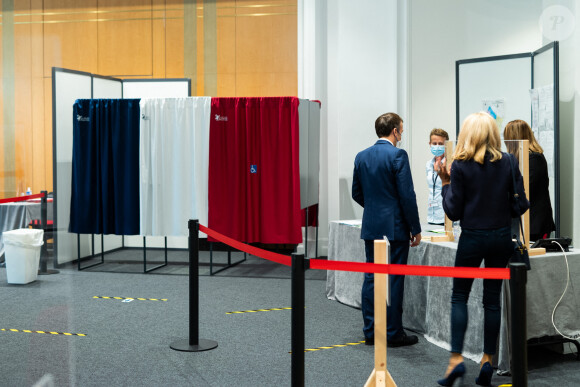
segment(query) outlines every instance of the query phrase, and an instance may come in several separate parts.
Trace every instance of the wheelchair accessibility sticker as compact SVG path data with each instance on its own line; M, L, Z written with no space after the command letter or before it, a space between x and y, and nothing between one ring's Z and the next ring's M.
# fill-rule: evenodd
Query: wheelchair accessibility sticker
M250 168L250 173L255 174L257 173L257 165L251 165Z

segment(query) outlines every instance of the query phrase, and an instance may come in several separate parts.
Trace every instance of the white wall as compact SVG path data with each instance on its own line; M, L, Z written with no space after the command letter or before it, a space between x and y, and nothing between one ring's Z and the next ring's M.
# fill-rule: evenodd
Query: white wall
M411 81L410 104L413 138L411 146L412 167L421 219L426 220L427 196L425 172L425 163L432 157L428 147L429 133L435 126L447 130L452 140L456 139L455 60L529 52L538 49L542 44L537 17L541 5L539 1L476 1L442 0L435 2L427 0L416 0L410 3L409 16L410 53L409 72Z
M397 3L389 0L362 0L358 1L344 0L299 0L299 97L322 100L321 123L321 157L319 254L326 255L328 220L362 218L362 208L351 200L351 189L353 164L356 153L374 143L377 139L374 129L374 121L382 113L398 110L397 101Z

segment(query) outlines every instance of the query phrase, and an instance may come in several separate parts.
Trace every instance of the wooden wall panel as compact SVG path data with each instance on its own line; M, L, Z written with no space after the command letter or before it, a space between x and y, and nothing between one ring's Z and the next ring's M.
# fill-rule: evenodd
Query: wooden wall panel
M180 78L184 77L184 16L183 5L176 4L172 4L167 7L166 15L167 19L165 23L166 27L165 32L166 41L164 58L166 66L166 77L171 78Z
M236 32L236 91L237 95L253 96L296 95L297 91L297 6L286 6L287 2L272 2L238 1ZM258 8L249 7L253 4L257 5L278 4L281 6Z
M217 28L217 96L223 97L236 96L236 12L235 1L225 1L219 3L218 7Z
M165 20L166 16L165 5L165 0L152 0L152 54L151 52L152 60L152 74L154 78L165 78L166 76L165 44L166 40L165 33Z
M31 68L31 106L35 107L31 109L32 119L32 163L33 167L32 176L32 187L33 192L38 192L52 187L52 181L47 186L46 175L46 164L52 165L45 153L45 143L51 141L51 135L46 136L45 123L44 103L45 103L43 70L44 66L44 60L43 49L44 45L43 38L43 15L36 11L43 8L43 0L31 0L31 23L30 27L32 67Z
M216 21L212 30L204 31L204 0L186 0L196 15L192 30L186 35L184 21L184 0L29 0L15 3L18 15L15 20L15 93L14 97L16 130L14 142L16 161L10 172L4 168L4 158L0 156L0 197L4 196L4 177L17 174L19 189L24 190L30 185L35 193L43 189L52 190L52 66L126 78L145 77L160 77L181 78L186 76L185 47L190 47L195 51L190 56L192 84L192 95L206 95L204 64L216 68L217 78L216 96L260 96L297 95L297 0L216 0ZM217 55L208 62L204 52L204 33L215 34ZM0 123L4 123L2 97L0 93ZM3 127L0 125L0 149L4 149ZM2 71L2 53L0 49L0 75Z
M31 104L32 98L32 82L31 78L32 64L30 10L30 2L15 2L14 7L15 16L14 21L14 63L15 69L14 73L15 87L14 93L15 121L14 168L16 188L18 193L25 192L27 187L32 187L33 166L32 159L32 108Z
M43 78L44 86L44 115L46 119L44 121L44 134L45 132L44 153L46 162L44 167L44 171L46 184L46 188L49 192L53 191L53 150L52 127L52 78Z
M126 0L121 3L117 0L98 0L99 11L108 12L103 14L103 18L98 23L98 67L96 73L100 74L120 77L127 76L153 76L153 68L152 47L153 43L152 34L152 11L151 0Z
M204 77L204 58L203 54L204 50L204 41L203 37L204 32L203 13L203 7L198 6L197 32L195 37L197 41L196 43L197 51L197 77L196 81L197 85L197 90L192 90L192 95L202 96L206 96L205 90Z
M84 0L80 3L75 0L44 0L44 10L34 10L43 13L44 21L44 30L43 34L44 42L44 77L51 77L52 67L62 67L82 71L96 73L98 69L97 64L97 19L101 16L97 12L97 0Z

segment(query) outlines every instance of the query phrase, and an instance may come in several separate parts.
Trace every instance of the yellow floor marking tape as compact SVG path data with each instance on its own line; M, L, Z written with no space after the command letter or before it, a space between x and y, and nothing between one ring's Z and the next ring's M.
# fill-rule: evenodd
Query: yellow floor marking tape
M266 309L250 310L240 311L226 312L226 314L237 314L252 313L261 312L274 311L289 310L293 309L290 307L286 307L282 308L274 308Z
M35 333L46 334L57 335L76 336L80 336L84 337L88 336L87 334L75 333L56 332L52 331L40 331L26 330L10 329L6 329L2 328L0 331L13 332Z
M361 341L342 344L329 346L325 346L316 348L309 349L305 349L304 352L311 352L320 350L325 349L339 348L348 346L352 346L361 344L365 342L364 340ZM288 352L291 353L293 352Z
M498 387L512 387L512 384L501 384L503 385L499 385Z
M151 301L168 301L168 299L147 298L143 298L123 297L117 297L99 296L93 296L94 299L105 299L124 300L132 300Z

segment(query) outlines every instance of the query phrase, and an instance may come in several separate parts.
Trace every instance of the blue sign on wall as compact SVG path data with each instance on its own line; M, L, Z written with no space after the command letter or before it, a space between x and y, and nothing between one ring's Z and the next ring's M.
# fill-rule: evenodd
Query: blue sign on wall
M254 174L257 173L257 165L251 165L250 168L250 173Z

